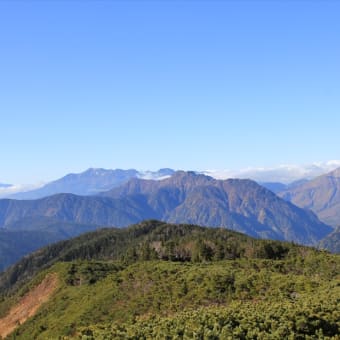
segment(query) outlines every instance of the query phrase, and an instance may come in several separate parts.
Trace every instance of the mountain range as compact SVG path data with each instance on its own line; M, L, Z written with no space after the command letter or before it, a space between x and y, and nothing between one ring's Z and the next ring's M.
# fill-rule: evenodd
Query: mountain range
M289 184L304 179L310 180L316 177L334 170L340 166L340 160L331 160L333 161L322 162L318 162L310 164L299 165L293 164L289 165L281 165L273 167L248 167L243 169L233 170L210 170L202 171L203 174L208 175L217 179L240 178L251 179L261 183L268 182L277 182L285 184Z
M35 199L44 197L59 193L71 193L79 195L94 195L99 192L109 190L126 182L131 178L154 179L161 179L173 174L175 170L167 168L156 171L140 171L133 169L126 170L118 169L113 170L98 168L91 168L81 173L74 173L68 174L61 178L45 184L32 184L34 185L21 184L0 186L0 197L5 198L28 199ZM206 175L218 179L240 178L245 179L252 179L276 192L281 191L300 181L310 180L320 175L324 174L333 170L340 166L340 161L330 161L303 165L282 165L271 168L248 168L237 170L212 170L196 171L197 173Z
M325 223L335 227L340 226L340 167L338 169L309 181L302 183L299 185L292 188L288 188L282 191L278 192L279 196L289 201L302 208L310 209L318 215L319 219Z
M334 227L340 219L337 208L337 179L340 169L310 181L302 180L288 185L280 183L262 183L262 186L253 181L245 179L218 180L202 174L180 171L174 172L170 169L162 169L156 172L138 173L134 170L118 170L90 169L81 174L68 175L34 193L38 195L71 187L83 192L97 194L90 196L82 196L69 193L63 193L32 200L0 199L0 270L17 261L20 257L45 245L105 226L122 227L148 219L157 219L175 223L189 223L214 227L223 227L243 232L254 237L293 241L303 244L315 245L326 236L332 232L332 228L328 225L331 221ZM311 197L310 186L315 196L315 202L324 202L321 210L310 204L305 205L296 200L297 197ZM323 242L320 246L334 251L337 238L337 233L330 240ZM323 223L315 216L321 213L321 217L332 216L332 220L324 218ZM97 192L98 188L113 188L112 190ZM304 207L314 210L314 214ZM281 198L274 194L275 190Z
M134 169L124 170L120 169L110 170L98 168L91 168L81 173L75 174L69 174L59 179L46 184L42 187L37 189L24 192L20 192L10 195L10 198L21 199L36 199L60 193L72 193L78 195L94 195L100 192L109 190L127 182L132 178L162 179L173 174L175 171L171 169L161 169L155 172L149 171L142 172Z
M309 181L306 179L301 179L288 184L286 184L278 182L257 182L261 185L265 187L273 192L277 194L286 190L290 190L295 188Z
M97 229L98 226L87 224L83 224L59 221L52 218L44 217L33 217L29 218L24 218L9 225L5 228L0 228L0 272L26 255L44 246L63 240L71 238L83 233Z
M0 200L0 227L7 227L24 218L47 217L66 222L121 227L147 219L158 219L178 223L192 223L214 227L225 227L243 232L255 237L270 238L299 242L305 244L315 244L322 238L332 231L330 227L320 222L312 212L301 209L278 197L269 190L250 180L229 179L224 181L191 172L178 171L173 176L159 181L134 178L119 187L103 193L98 196L79 196L72 194L59 194L36 200L14 200L6 199Z
M321 238L330 231L329 227L319 222L316 216L308 211L298 209L293 205L282 200L270 191L250 180L231 179L227 180L219 180L203 175L198 175L192 172L185 172L179 171L170 178L158 182L141 180L131 180L125 185L102 194L102 196L118 199L129 198L144 204L156 212L156 218L175 223L182 222L217 227L221 226L240 231L252 236L285 240L293 240L305 244L316 244L317 240Z

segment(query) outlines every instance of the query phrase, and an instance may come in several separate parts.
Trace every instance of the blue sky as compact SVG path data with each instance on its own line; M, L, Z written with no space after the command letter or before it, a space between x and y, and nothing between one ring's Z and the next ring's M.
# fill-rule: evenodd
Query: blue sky
M0 5L0 75L1 161L0 182L25 183L55 179L69 172L79 172L91 167L153 169L168 167L179 169L234 169L252 166L271 166L284 163L299 164L340 158L340 2L334 1L85 1L2 1Z

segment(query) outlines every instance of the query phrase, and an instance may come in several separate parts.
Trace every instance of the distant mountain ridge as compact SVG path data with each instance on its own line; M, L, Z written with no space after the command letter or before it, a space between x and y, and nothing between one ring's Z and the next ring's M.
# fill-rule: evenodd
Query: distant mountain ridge
M19 199L36 199L49 196L60 193L70 193L78 195L95 195L101 192L106 191L125 183L133 178L161 179L172 175L175 171L171 169L161 169L157 171L145 171L143 172L132 169L127 170L117 169L113 170L97 168L91 168L81 173L75 174L69 174L57 180L51 182L38 189L18 193L10 195L10 198Z
M295 188L309 181L310 180L305 179L301 179L288 184L286 184L278 182L257 182L261 185L265 187L273 192L277 194L286 190L290 190Z
M291 202L300 207L309 209L315 212L323 222L334 227L340 225L340 168L337 169L319 177L290 189L279 192L278 195L286 200Z
M173 223L190 223L215 227L224 226L257 237L296 241L302 243L313 244L330 232L331 228L320 222L312 212L301 210L293 205L283 201L270 191L250 180L231 179L222 181L203 175L198 175L193 172L178 171L171 177L162 181L149 181L133 179L124 185L102 194L102 196L109 197L116 199L129 198L142 202L159 214L154 217Z
M98 226L94 225L58 221L52 218L39 216L35 217L25 218L8 225L6 228L0 228L0 272L20 259L24 256L46 245L54 243L58 241L68 239L79 235L80 234L98 229Z
M0 266L8 265L18 258L15 254L24 255L44 245L74 236L84 232L107 226L123 227L149 219L157 219L175 223L187 223L227 228L242 232L254 237L293 241L302 244L315 245L331 231L330 227L320 222L312 212L301 209L282 199L269 190L250 180L229 179L224 181L191 172L178 171L172 176L162 180L149 180L134 178L121 186L97 196L80 196L72 194L59 194L35 200L18 200L4 199L0 200L0 254L4 254ZM23 235L27 240L23 243Z
M332 161L321 162L317 162L310 164L299 165L297 164L292 164L280 165L272 167L249 167L237 170L211 170L203 171L202 173L213 177L217 179L239 178L246 179L251 179L257 182L277 182L285 184L289 184L304 179L310 180L316 177L334 170L340 166L340 160L330 160Z
M231 179L227 180L217 180L204 175L198 175L193 172L178 171L173 176L159 181L134 178L117 188L113 189L98 196L80 196L72 194L59 194L36 200L18 200L4 199L0 200L0 227L7 227L12 226L24 219L46 217L65 222L106 226L122 227L148 219L157 219L177 223L189 223L217 227L225 227L242 232L255 237L294 241L305 244L315 244L333 230L321 222L311 211L303 210L280 198L267 189L250 180Z
M66 222L78 223L82 224L85 223L106 226L116 226L123 227L135 222L143 220L145 215L149 215L152 213L146 207L130 198L118 200L104 197L90 196L80 196L72 194L58 194L35 200L18 200L4 199L0 200L0 227L7 227L23 219L43 217L47 217Z
M0 186L0 198L30 199L35 199L44 197L59 193L71 193L79 195L94 195L100 192L109 190L122 184L127 182L130 178L155 179L162 179L173 174L175 170L168 168L164 168L157 171L139 171L135 169L113 169L91 168L83 172L74 174L68 174L61 178L48 183L43 186L37 184L33 185L22 184L12 185L6 188ZM268 188L276 193L288 188L283 186L289 186L293 183L303 180L309 180L335 169L340 166L340 160L334 160L332 161L301 165L281 165L270 168L260 168L252 167L236 170L211 170L195 171L196 173L210 176L216 179L225 179L234 178L251 179L265 186L268 184Z

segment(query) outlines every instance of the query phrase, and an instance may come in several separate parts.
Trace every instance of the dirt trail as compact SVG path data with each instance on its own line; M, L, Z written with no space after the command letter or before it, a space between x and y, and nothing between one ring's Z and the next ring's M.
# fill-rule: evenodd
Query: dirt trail
M5 337L14 331L16 327L23 323L30 317L34 315L42 304L48 300L51 295L57 287L58 279L57 275L55 274L48 274L41 283L30 291L23 297L21 299L18 304L12 307L6 316L0 319L0 339Z

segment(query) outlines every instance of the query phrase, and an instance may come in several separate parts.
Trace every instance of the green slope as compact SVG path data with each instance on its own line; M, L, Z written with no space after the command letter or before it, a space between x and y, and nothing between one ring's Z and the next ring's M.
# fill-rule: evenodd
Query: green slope
M284 336L293 334L301 336L322 334L331 336L339 333L339 278L336 280L334 271L330 270L323 258L310 258L302 271L300 266L280 260L257 260L249 261L239 260L214 262L203 264L154 261L142 262L126 266L115 263L86 261L82 262L59 263L51 267L49 271L58 273L62 281L58 290L50 301L42 307L36 315L16 330L15 339L57 339L59 335L82 339L81 335L88 335L90 339L117 338L123 334L128 338L162 338L166 334L179 334L185 330L188 338L196 338L189 334L200 333L205 334L217 327L212 334L245 335L252 339L254 335L274 334ZM312 270L320 261L323 265L323 277L316 278ZM336 262L329 256L333 267Z
M286 243L278 241L255 239L240 233L222 228L206 228L192 225L178 224L170 224L154 220L150 220L124 229L102 229L94 232L83 234L76 238L51 245L26 257L0 275L0 291L20 285L22 281L31 277L40 270L46 268L59 261L86 260L90 259L103 260L122 260L129 263L137 260L158 259L181 261L194 261L218 259L234 259L242 257L255 258L281 258L295 249L311 249L295 246L291 243Z
M28 263L23 261L3 274L1 278L1 288L0 317L7 314L10 307L14 305L49 273L56 273L59 278L59 286L50 300L39 309L38 313L17 328L10 338L21 339L175 339L216 339L241 338L245 339L308 338L335 338L340 329L340 312L338 308L340 300L340 257L293 244L252 239L244 235L223 229L213 229L187 225L171 225L155 221L149 221L123 230L102 230L48 247L30 256ZM7 284L12 276L12 286Z

